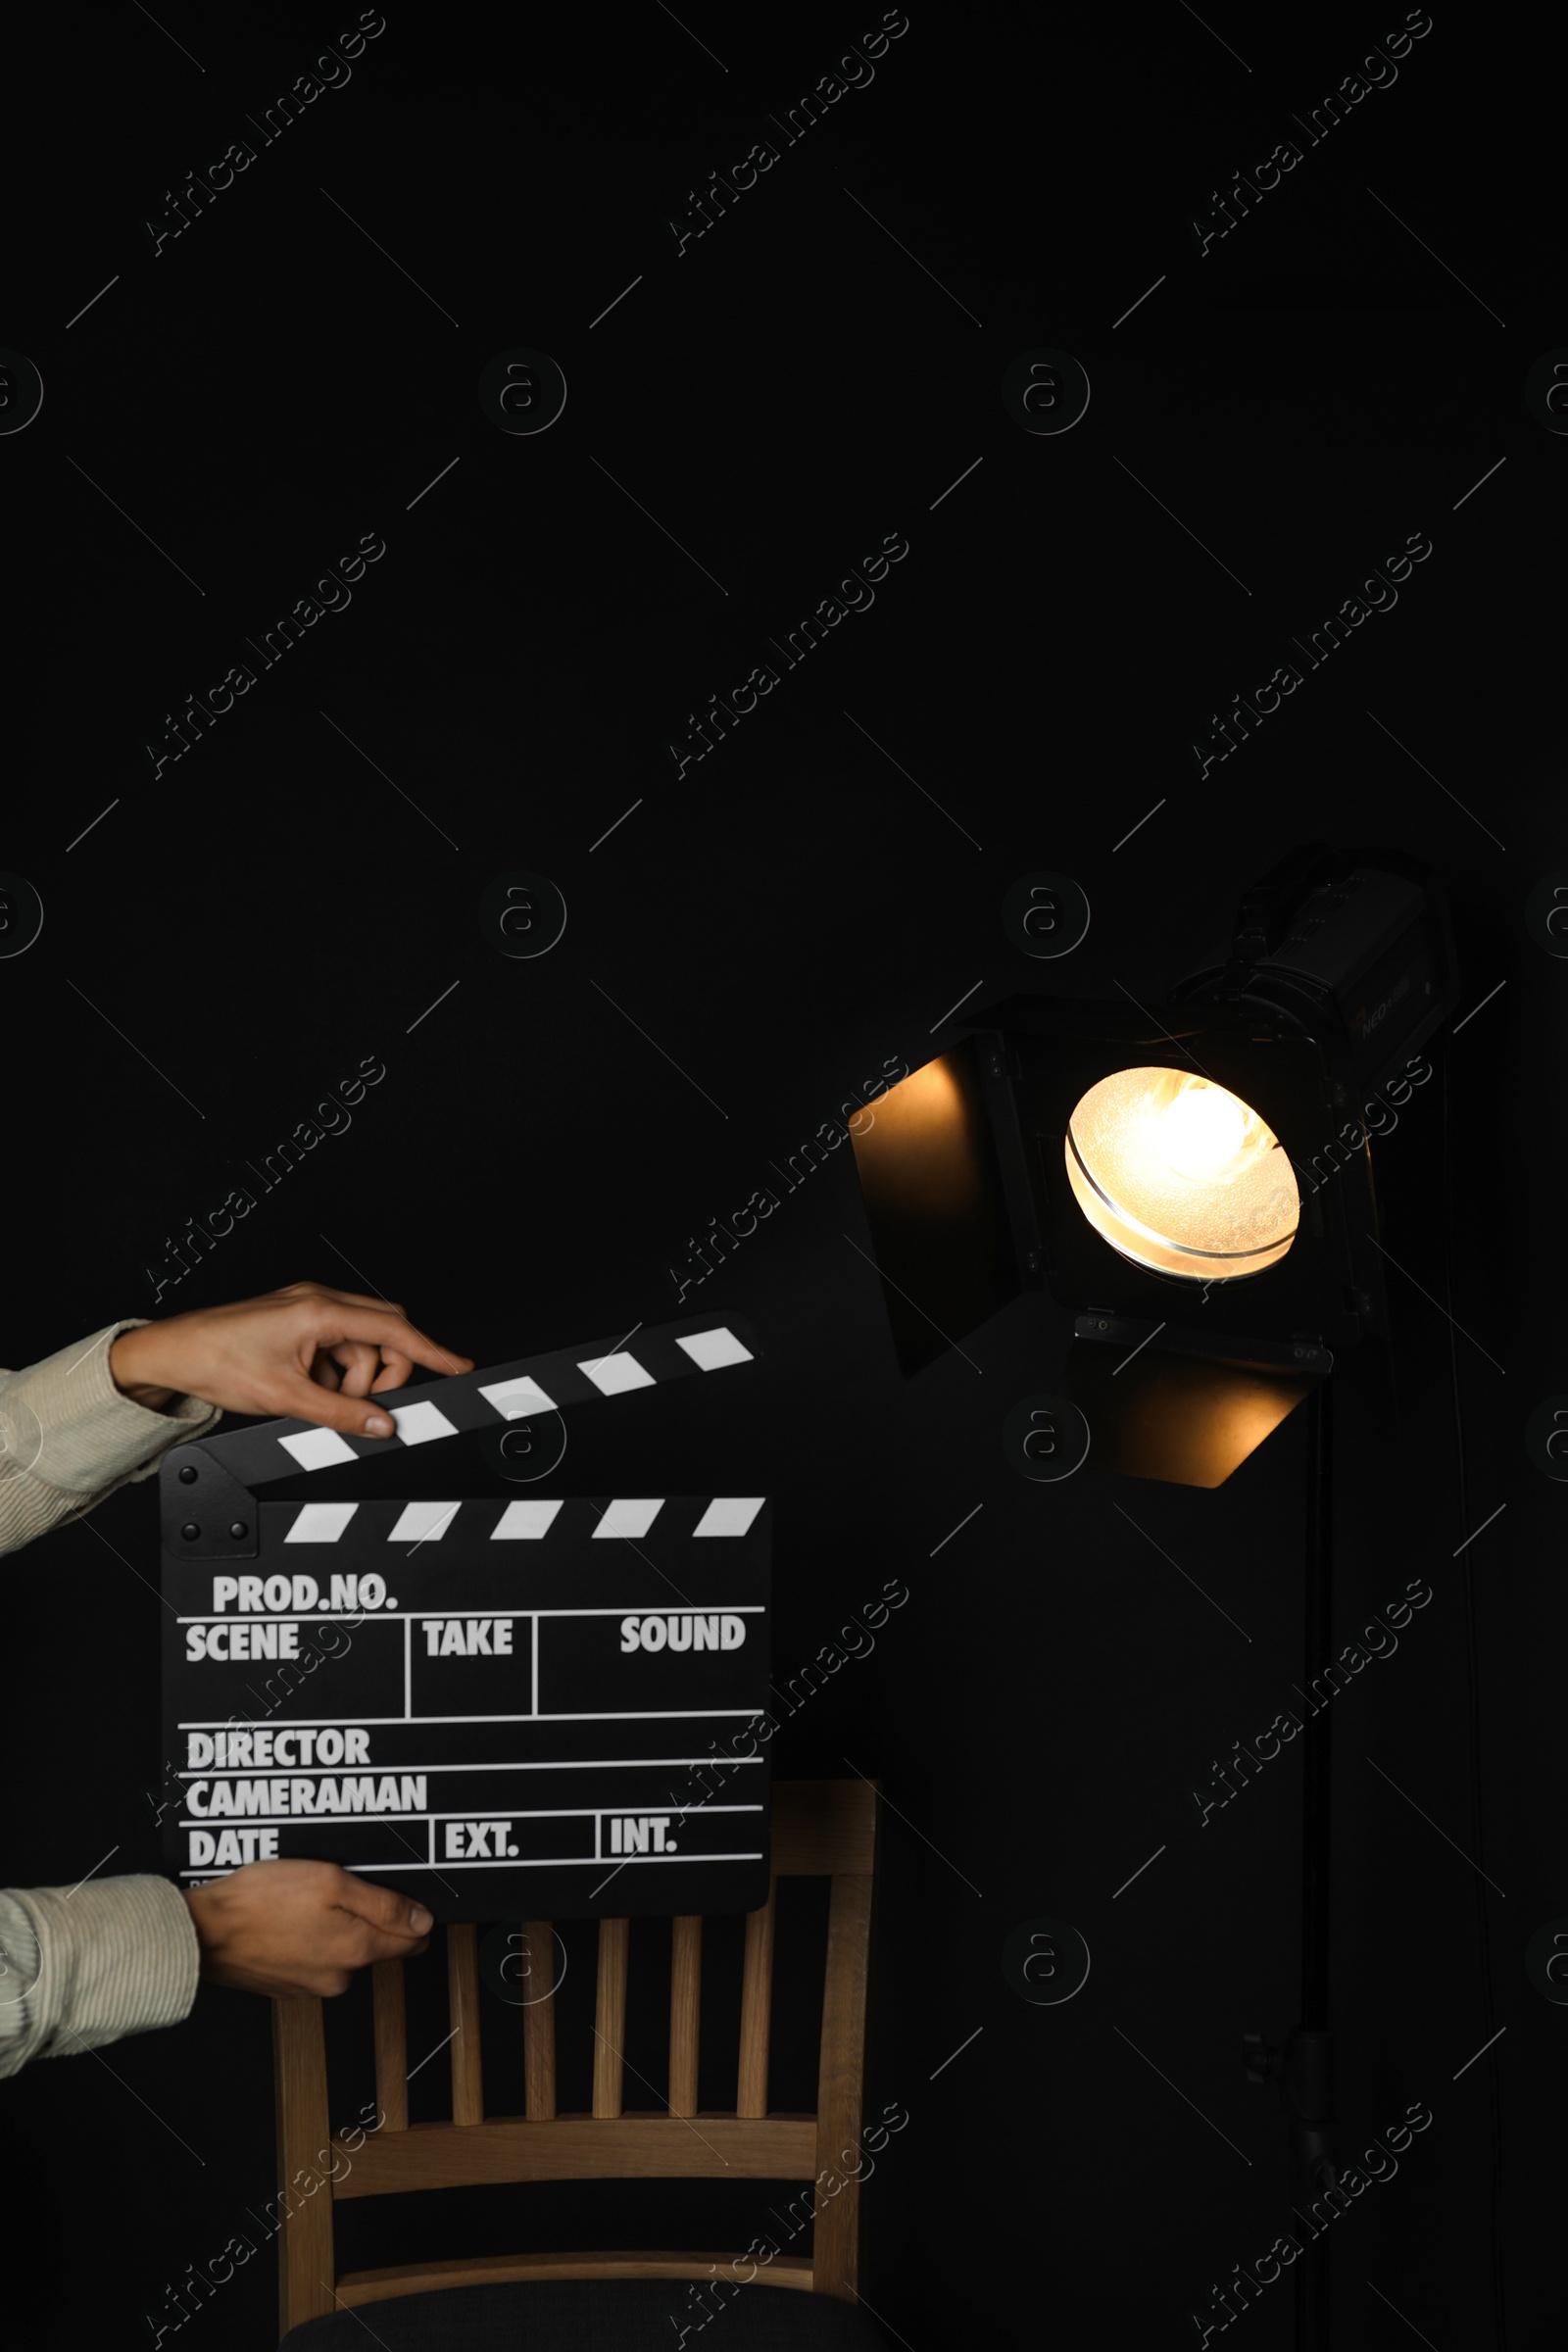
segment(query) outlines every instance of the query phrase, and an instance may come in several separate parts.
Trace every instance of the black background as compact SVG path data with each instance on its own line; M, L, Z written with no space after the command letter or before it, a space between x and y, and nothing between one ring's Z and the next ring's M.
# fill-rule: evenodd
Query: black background
M965 991L1039 983L1000 928L1008 884L1041 865L1077 878L1094 912L1063 988L1156 993L1254 877L1299 838L1388 842L1435 860L1456 920L1466 1023L1378 1156L1393 1332L1337 1370L1341 1639L1419 1574L1435 1591L1399 1646L1336 1701L1336 2019L1347 2149L1425 2100L1433 2126L1336 2227L1336 2343L1532 2346L1552 2340L1564 2021L1523 1975L1528 1935L1568 1908L1558 1846L1561 1501L1524 1453L1527 1412L1565 1381L1556 1331L1563 971L1523 927L1529 887L1567 858L1556 714L1563 443L1527 413L1525 371L1565 334L1541 226L1554 209L1542 20L1442 12L1399 69L1202 259L1187 221L1400 19L918 11L875 70L678 260L663 222L878 20L830 10L676 19L661 7L563 21L393 12L340 88L266 148L243 122L307 69L338 19L73 10L17 62L8 102L9 289L0 337L43 371L41 415L4 441L14 688L3 864L43 894L40 940L1 972L11 1208L4 1360L20 1366L155 1301L148 1268L366 1054L387 1077L156 1311L317 1280L384 1292L480 1364L674 1312L672 1265L889 1056L927 1058ZM898 1377L846 1150L685 1301L737 1306L769 1348L757 1379L628 1399L571 1433L569 1492L760 1492L778 1497L776 1665L790 1673L895 1576L911 1597L775 1742L781 1774L876 1773L884 1785L867 2111L909 2109L867 2189L869 2304L917 2352L1016 2306L1068 2341L1196 2341L1189 2311L1281 2227L1283 2121L1240 2068L1239 2034L1295 2017L1298 1765L1292 1751L1200 1831L1190 1790L1283 1705L1299 1671L1301 1415L1212 1494L1083 1472L1060 1488L1026 1486L1000 1450L1007 1407L1060 1371L1069 1319L1027 1299L908 1386ZM274 2190L266 2005L206 1989L187 2023L6 2083L3 2194L35 2341L76 2319L105 2342L151 2341L145 2318ZM155 1498L144 1484L7 1562L6 1883L159 1868ZM726 2186L433 2197L344 2214L343 2264L507 2245L746 2241L765 2200ZM1188 742L1415 531L1435 549L1379 615L1201 783ZM678 779L665 743L894 530L911 552L756 713ZM144 746L367 531L388 547L334 613L156 782ZM513 866L552 877L570 920L542 961L506 960L479 934L480 893ZM503 436L477 405L484 363L519 343L553 355L570 393L548 434ZM1073 352L1094 393L1069 435L1025 435L999 397L1007 363L1039 344ZM1092 1976L1067 2007L1028 2007L1002 1975L1008 1932L1049 1915L1087 1936ZM191 2344L274 2341L270 2248L189 2323ZM258 160L155 261L143 219L241 134ZM811 1990L784 2000L775 2104L810 2104ZM361 1984L333 2012L343 2126L369 2089ZM490 2103L518 2104L509 2012L491 2003ZM660 1962L642 1928L641 2030L659 2095ZM1284 2283L1245 2318L1258 2351L1290 2341ZM733 2100L715 1993L704 2103ZM470 1440L441 1492L497 1490ZM410 2030L446 2031L434 1961Z

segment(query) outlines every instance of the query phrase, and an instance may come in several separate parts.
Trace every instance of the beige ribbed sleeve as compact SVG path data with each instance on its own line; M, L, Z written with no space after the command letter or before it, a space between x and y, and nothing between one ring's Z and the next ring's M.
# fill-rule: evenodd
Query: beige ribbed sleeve
M220 1418L219 1407L182 1396L169 1413L154 1412L123 1396L116 1387L108 1366L109 1348L121 1333L142 1326L148 1318L125 1318L22 1371L0 1371L0 1553L16 1549L69 1516L80 1516L128 1480L149 1478L168 1446L200 1437Z
M156 1876L130 1876L84 1884L74 1889L44 1888L0 1890L0 2077L13 2076L33 2058L74 2054L133 2034L177 2023L191 2011L199 1981L199 1945L189 1910L178 1887Z
M0 1890L0 2077L15 2075L32 2058L73 2053L183 2019L196 1999L200 1951L189 1909L176 1886L156 1876L128 1876L57 1888ZM127 1317L22 1371L0 1371L0 1552L13 1551L66 1519L83 1514L128 1480L146 1479L170 1445L201 1436L220 1418L219 1408L183 1396L169 1413L152 1412L120 1393L108 1369L108 1350L116 1336L148 1320Z

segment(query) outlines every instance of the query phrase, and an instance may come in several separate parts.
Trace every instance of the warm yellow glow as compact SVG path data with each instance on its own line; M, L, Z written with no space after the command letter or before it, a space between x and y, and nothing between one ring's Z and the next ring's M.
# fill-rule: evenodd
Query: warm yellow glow
M1288 1156L1260 1115L1228 1090L1190 1072L1152 1066L1119 1071L1089 1090L1071 1114L1065 1152L1068 1180L1086 1218L1119 1253L1153 1270L1191 1280L1231 1279L1261 1271L1287 1253L1297 1230L1300 1200Z
M1214 1175L1239 1152L1248 1121L1246 1106L1226 1091L1197 1079L1164 1107L1158 1118L1159 1150L1177 1172L1201 1181Z
M978 1197L974 1105L967 1104L957 1075L943 1056L915 1070L869 1104L850 1125L861 1181L873 1198L896 1198L901 1215L958 1220L974 1211Z
M956 1114L961 1101L956 1079L940 1057L913 1071L874 1102L875 1115L908 1121L931 1120L939 1123Z

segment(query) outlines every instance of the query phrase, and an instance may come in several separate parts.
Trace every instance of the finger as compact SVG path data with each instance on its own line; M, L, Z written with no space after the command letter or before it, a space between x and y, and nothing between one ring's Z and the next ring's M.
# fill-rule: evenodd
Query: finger
M350 1965L363 1966L386 1958L406 1960L422 1955L428 1950L431 1940L429 1935L412 1941L400 1936L388 1936L360 1922L349 1923L347 1932L355 1940L355 1956Z
M371 1928L394 1930L402 1936L428 1936L435 1923L427 1907L398 1886L381 1886L379 1880L363 1880L357 1872L331 1864L331 1885L322 1880L322 1892L333 1908L351 1919L364 1919Z
M340 1913L341 1933L332 1936L333 1955L344 1965L358 1969L385 1959L407 1960L427 1948L430 1937L411 1938L402 1933L377 1927L366 1919Z
M434 1371L465 1371L473 1369L473 1360L444 1348L394 1310L350 1306L328 1317L324 1310L317 1334L318 1345L330 1347L349 1340L369 1342L385 1354L400 1354Z
M409 1385L414 1369L411 1359L397 1350L383 1349L383 1367L372 1384L372 1393L401 1389Z
M341 1377L326 1384L351 1396L363 1396L368 1394L377 1373L379 1360L377 1350L362 1342L345 1342L325 1353L325 1359L341 1369ZM321 1377L318 1368L315 1377Z
M343 1870L339 1873L340 1884L333 1898L338 1907L382 1930L395 1930L405 1936L421 1936L427 1935L434 1923L427 1907L400 1891Z
M268 1411L280 1417L296 1419L338 1432L387 1439L395 1436L395 1424L385 1410L364 1398L338 1395L302 1373L296 1375L278 1374L259 1395Z
M339 1391L343 1384L338 1368L327 1351L318 1350L312 1363L310 1378L330 1391Z
M357 1310L361 1320L368 1314L380 1320L381 1329L389 1333L399 1330L400 1324L412 1335L416 1328L406 1322L406 1310L398 1302L353 1294L327 1292L317 1286L311 1297L299 1302L312 1310L310 1326L319 1345L332 1345L342 1338L363 1335L349 1332L346 1317ZM373 1336L377 1345L383 1344L378 1330Z

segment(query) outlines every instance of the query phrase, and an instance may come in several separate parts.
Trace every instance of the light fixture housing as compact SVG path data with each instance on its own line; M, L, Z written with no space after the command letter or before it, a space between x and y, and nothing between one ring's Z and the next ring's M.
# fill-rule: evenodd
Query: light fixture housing
M1126 1412L1150 1380L1208 1395L1224 1368L1277 1384L1322 1376L1335 1350L1380 1328L1384 1299L1366 1106L1411 1063L1453 1006L1457 983L1451 930L1442 894L1423 869L1395 853L1339 851L1313 844L1292 853L1241 900L1226 948L1153 1004L1016 993L990 1000L957 1023L969 1036L890 1091L854 1149L896 1351L908 1378L1023 1292L1045 1287L1075 1315L1076 1336L1123 1342L1164 1327L1141 1374L1114 1383ZM1250 1390L1233 1416L1239 1460L1272 1425Z

